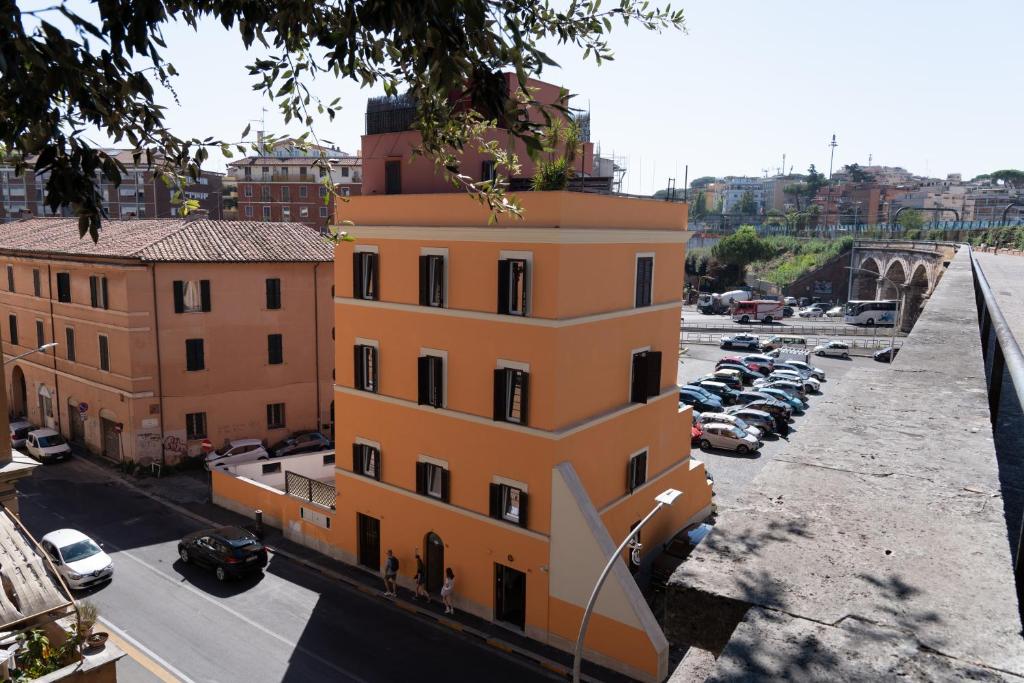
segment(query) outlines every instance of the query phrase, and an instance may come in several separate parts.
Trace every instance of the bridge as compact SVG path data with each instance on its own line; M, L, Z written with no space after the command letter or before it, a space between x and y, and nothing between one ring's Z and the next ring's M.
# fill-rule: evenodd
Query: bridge
M1021 637L1020 575L1014 576L1021 534L1024 430L1024 358L1015 339L1024 334L1024 256L974 254L968 245L949 248L918 244L863 245L853 263L874 262L880 274L904 272L911 283L917 275L927 303L893 364L852 366L841 383L815 403L816 418L792 437L784 458L771 459L732 505L720 511L715 529L671 577L666 598L665 629L672 642L715 655L710 680L1018 680L1024 677L1024 641ZM686 679L687 656L676 675Z

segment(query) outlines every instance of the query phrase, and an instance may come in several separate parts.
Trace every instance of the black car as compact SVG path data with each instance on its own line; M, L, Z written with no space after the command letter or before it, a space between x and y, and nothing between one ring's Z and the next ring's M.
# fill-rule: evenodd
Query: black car
M701 412L718 412L724 409L724 405L720 399L716 396L714 401L706 397L700 396L695 393L679 391L679 402L688 405Z
M732 389L738 390L742 390L743 386L742 378L737 379L736 377L728 375L707 374L697 378L691 384L704 381L711 381L721 383Z
M221 527L194 532L182 538L178 545L178 553L182 563L194 563L212 568L218 580L222 581L260 571L269 563L266 549L256 536L250 531L236 527Z
M890 363L895 358L899 351L899 348L888 347L873 354L874 360L881 362Z
M314 431L306 431L295 433L272 446L268 451L271 457L278 457L327 450L333 447L333 442L320 432Z
M702 388L716 396L721 400L724 405L730 405L738 401L739 392L730 388L725 384L716 380L697 380L689 384Z

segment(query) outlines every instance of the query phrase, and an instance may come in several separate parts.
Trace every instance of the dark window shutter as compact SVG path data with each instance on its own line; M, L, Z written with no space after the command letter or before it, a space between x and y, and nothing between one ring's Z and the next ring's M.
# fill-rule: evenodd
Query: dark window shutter
M211 312L211 303L210 280L200 280L201 298L201 310L204 312Z
M497 309L498 314L509 314L510 279L511 275L511 262L508 260L499 260L498 265Z
M430 301L430 256L424 255L419 256L419 301L420 305L429 305Z
M430 392L429 379L430 357L424 356L419 358L417 362L418 368L418 405L430 405Z
M283 339L281 334L272 334L268 336L268 364L279 364L283 363Z
M367 352L370 356L372 360L372 376L370 379L372 382L373 391L379 393L379 351L377 347L369 346Z
M521 415L520 424L524 426L529 425L529 372L519 372L521 381Z
M630 458L627 462L627 491L631 493L635 487L636 458Z
M427 463L417 462L416 465L416 492L419 494L426 494L427 488L427 484L426 480L427 476Z
M638 307L651 305L652 301L652 293L653 257L641 257L637 259L636 276L636 294L635 305Z
M352 469L355 474L363 474L362 467L362 444L352 443Z
M356 389L364 389L366 379L364 375L363 358L363 350L365 347L361 345L354 345L354 385Z
M520 491L519 496L519 526L526 528L528 525L528 494L524 491Z
M441 357L431 356L429 359L429 368L433 370L428 374L428 394L429 404L436 408L442 407L443 401L443 365L444 359ZM429 381L429 377L433 377L433 382Z
M92 307L98 307L98 278L95 276L90 276L89 280L90 284L90 302Z
M175 313L184 313L184 281L174 281L173 285L174 307Z
M661 352L647 352L646 371L647 375L645 379L647 397L655 397L660 393L661 369L661 360L662 356Z
M108 280L104 276L101 280L103 308L108 310L109 306Z
M648 359L648 352L638 352L633 355L632 364L631 395L631 402L636 403L647 403Z
M362 298L364 294L362 286L363 272L363 264L360 251L353 253L353 298Z
M639 486L646 482L647 460L647 453L646 451L636 457L637 464L636 469L636 485Z
M450 473L448 469L440 468L441 480L441 499L447 503L450 499Z
M375 460L374 474L374 478L379 481L382 475L382 459L381 455L380 450L376 448L368 447L371 450Z
M380 263L379 254L371 253L366 256L371 270L372 295L371 299L376 300L380 300L379 283L379 277Z
M489 516L493 518L500 519L502 516L502 485L493 483L491 483L489 493Z
M507 380L507 371L502 368L494 370L494 412L493 417L495 421L506 421L506 410L505 399Z

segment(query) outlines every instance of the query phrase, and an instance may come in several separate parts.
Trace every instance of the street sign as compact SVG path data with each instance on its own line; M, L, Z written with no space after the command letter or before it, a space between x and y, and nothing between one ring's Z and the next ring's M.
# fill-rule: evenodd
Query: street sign
M83 402L82 402L78 404L78 410L80 414L85 415L87 412L89 407L87 403Z
M214 449L213 443L207 438L204 438L201 443L201 447L203 452L207 454L211 453Z
M114 432L119 434L122 433L123 429L123 423L118 422L114 424Z

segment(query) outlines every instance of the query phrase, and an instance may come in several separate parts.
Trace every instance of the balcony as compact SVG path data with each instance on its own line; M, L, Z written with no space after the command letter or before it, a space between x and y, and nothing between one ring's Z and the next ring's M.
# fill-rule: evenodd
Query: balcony
M392 97L386 96L371 98L367 101L365 134L370 135L405 131L410 129L415 119L416 109L416 103L414 99L406 94Z

